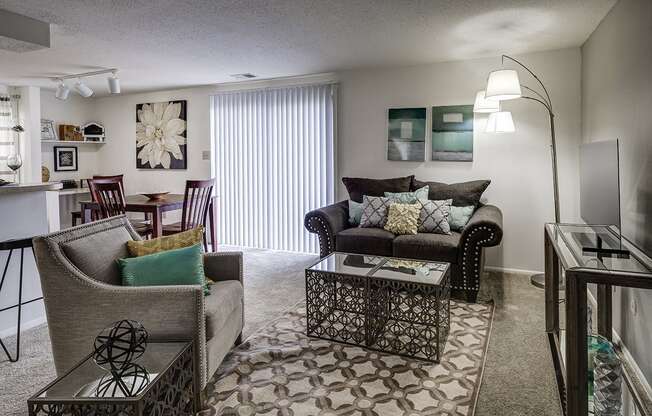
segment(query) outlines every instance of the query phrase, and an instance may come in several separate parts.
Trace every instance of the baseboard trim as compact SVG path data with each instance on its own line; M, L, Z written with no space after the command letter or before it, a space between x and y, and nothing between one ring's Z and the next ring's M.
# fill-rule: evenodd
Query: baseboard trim
M509 268L497 266L485 266L485 270L489 271L498 272L502 272L509 273L526 275L530 276L536 274L541 274L544 272L540 271L529 270L525 269Z
M21 333L22 333L30 329L46 323L47 321L45 316L43 316L24 322L21 325ZM0 331L0 338L5 338L17 335L16 334L17 327L13 326Z

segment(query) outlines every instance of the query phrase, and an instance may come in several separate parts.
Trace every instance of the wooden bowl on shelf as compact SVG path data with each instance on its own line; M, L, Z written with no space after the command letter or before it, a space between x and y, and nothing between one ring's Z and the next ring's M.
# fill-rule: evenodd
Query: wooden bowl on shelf
M160 192L156 193L142 193L143 196L147 197L149 201L159 201L165 199L165 196L170 193L168 192Z

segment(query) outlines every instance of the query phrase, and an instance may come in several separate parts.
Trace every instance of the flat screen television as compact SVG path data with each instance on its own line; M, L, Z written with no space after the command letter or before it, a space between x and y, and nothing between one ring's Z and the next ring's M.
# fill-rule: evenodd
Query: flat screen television
M593 241L581 241L584 253L595 253L599 255L609 255L626 256L628 252L622 249L621 231L619 160L618 140L583 143L580 148L580 214L583 220L589 225L600 225L615 226L618 234L608 233L597 233ZM587 240L585 235L582 240Z

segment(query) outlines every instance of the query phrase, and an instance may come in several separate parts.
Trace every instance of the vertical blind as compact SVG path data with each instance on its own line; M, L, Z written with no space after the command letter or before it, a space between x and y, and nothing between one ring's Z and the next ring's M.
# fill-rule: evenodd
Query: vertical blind
M7 166L7 158L16 151L16 133L11 129L15 124L15 101L8 95L4 95L0 94L0 178L7 180L13 180L13 172Z
M334 179L337 90L337 84L315 85L221 93L211 98L211 126L213 149L213 172L217 179L218 209L218 242L225 244L314 253L318 251L318 243L315 236L308 233L303 226L303 217L308 211L333 203L335 188Z

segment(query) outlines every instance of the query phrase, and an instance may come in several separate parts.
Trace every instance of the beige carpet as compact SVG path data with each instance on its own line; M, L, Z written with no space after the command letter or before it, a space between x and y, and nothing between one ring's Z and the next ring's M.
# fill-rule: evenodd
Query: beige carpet
M480 390L475 416L551 416L560 414L553 368L544 328L544 306L543 291L530 286L528 276L499 273L490 273L482 278L482 299L495 301L494 323L489 345L483 381ZM305 298L304 274L303 269L317 258L312 256L258 249L246 249L244 258L245 278L245 338L281 314L289 307ZM21 344L21 360L16 363L9 363L4 356L0 356L0 416L27 416L26 399L55 378L47 327L42 326L24 333ZM10 349L14 346L13 339L7 339ZM220 250L230 249L221 245Z
M404 415L409 416L436 415L473 415L482 375L493 315L493 305L451 302L450 332L439 364L364 349L360 347L306 337L305 303L301 302L282 316L256 333L230 354L207 388L208 404L212 407L205 415L248 415L263 414L289 416L296 415L320 415L324 416L347 415Z

